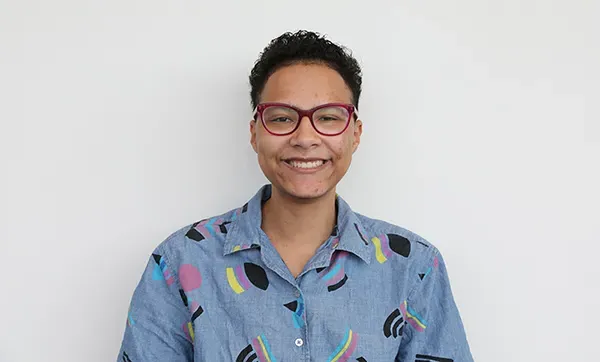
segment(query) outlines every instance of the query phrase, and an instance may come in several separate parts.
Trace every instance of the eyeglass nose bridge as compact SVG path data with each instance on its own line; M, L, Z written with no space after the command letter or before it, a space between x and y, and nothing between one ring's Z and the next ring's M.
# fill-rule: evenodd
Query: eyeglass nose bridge
M313 120L313 116L315 112L315 110L306 110L308 111L300 110L295 110L298 114L298 120L295 126L291 132L289 133L292 134L296 134L298 129L299 129L304 118L307 118L307 120L311 126L311 127L314 132L314 133L321 134L317 128Z
M299 118L298 125L304 117L307 117L311 123L312 124L313 115L318 109L303 110L301 109L294 109L297 113Z

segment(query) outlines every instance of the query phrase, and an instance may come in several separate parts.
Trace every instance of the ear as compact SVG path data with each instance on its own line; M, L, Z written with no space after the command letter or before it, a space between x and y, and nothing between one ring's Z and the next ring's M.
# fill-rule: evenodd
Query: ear
M362 133L362 122L359 118L354 122L353 129L353 136L352 153L354 153L357 149L360 143L360 141Z
M250 128L250 142L252 147L256 153L258 153L257 149L256 138L257 126L258 128L257 123L255 120L251 120L249 124Z

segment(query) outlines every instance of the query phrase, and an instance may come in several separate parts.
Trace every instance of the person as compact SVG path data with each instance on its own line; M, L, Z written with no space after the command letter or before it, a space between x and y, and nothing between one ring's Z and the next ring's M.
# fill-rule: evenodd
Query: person
M271 41L261 54L250 74L251 102L254 109L250 123L250 141L262 170L269 182L241 207L182 228L171 235L154 250L132 298L119 357L119 361L262 361L408 361L467 362L473 360L459 312L453 298L444 261L437 248L421 237L401 227L355 213L336 191L336 187L349 168L353 154L359 146L362 130L358 109L362 78L361 68L349 50L318 33L303 30L285 33Z

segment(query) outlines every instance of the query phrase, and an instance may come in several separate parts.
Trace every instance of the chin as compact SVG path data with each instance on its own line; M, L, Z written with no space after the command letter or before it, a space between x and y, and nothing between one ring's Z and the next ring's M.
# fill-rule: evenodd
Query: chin
M282 188L284 192L294 197L301 199L314 199L319 198L329 193L330 189L331 190L335 188L328 185L320 184L302 184L298 185L290 184L286 185L284 184Z

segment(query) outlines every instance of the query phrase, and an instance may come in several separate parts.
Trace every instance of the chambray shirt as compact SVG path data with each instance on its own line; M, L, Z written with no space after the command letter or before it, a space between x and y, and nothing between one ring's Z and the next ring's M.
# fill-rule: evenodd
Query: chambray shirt
M271 196L271 185L264 185L247 204L224 214L194 223L172 234L154 250L132 298L118 361L130 362L154 361L177 362L181 361L292 362L307 361L340 362L344 361L381 362L466 362L473 361L459 314L453 298L444 262L438 250L423 238L398 226L355 213L339 195L336 199L337 225L297 278L293 276L261 228L261 206Z

